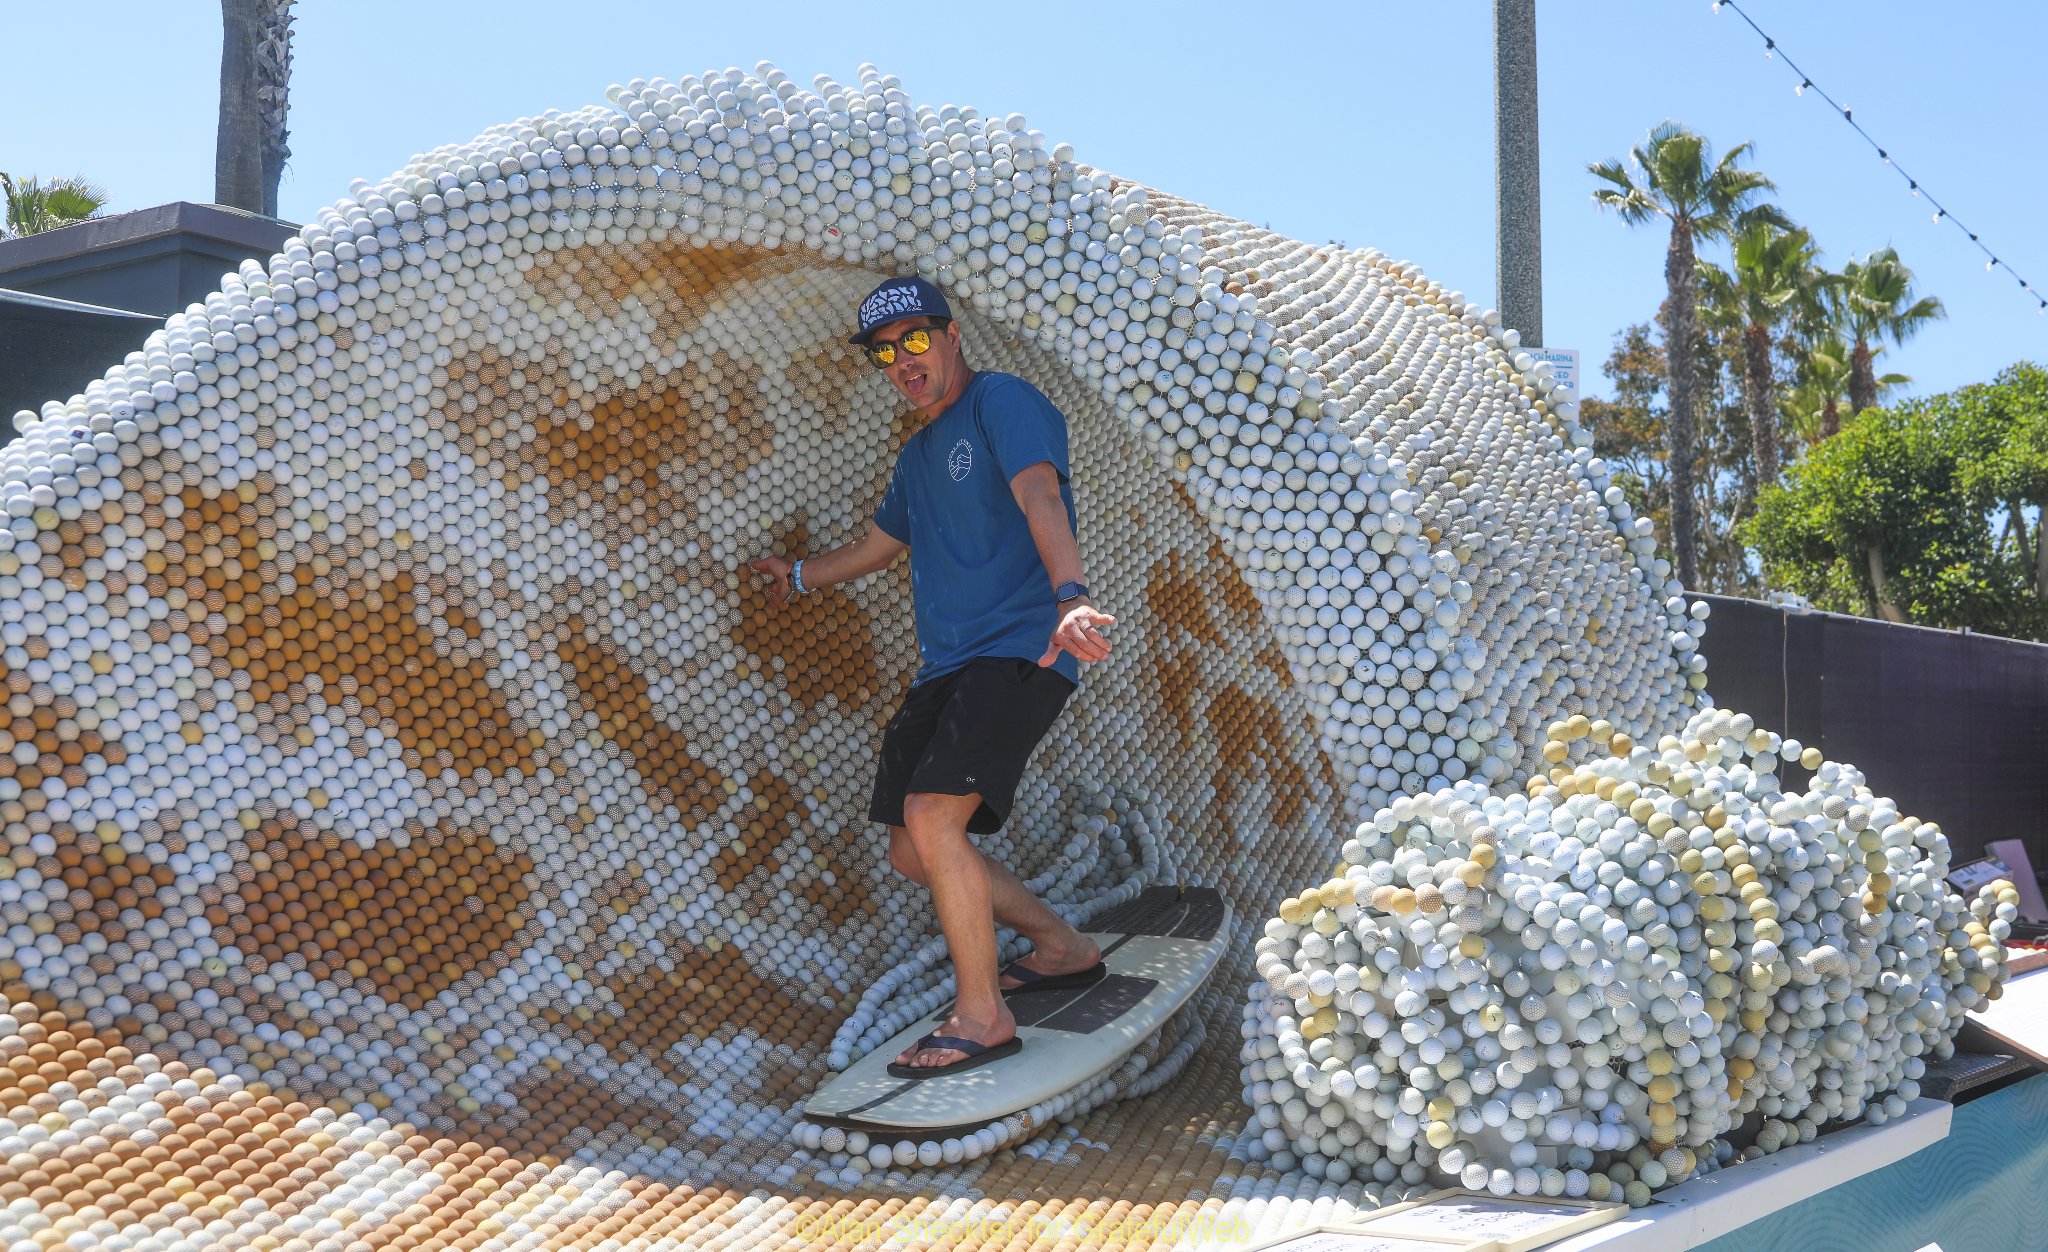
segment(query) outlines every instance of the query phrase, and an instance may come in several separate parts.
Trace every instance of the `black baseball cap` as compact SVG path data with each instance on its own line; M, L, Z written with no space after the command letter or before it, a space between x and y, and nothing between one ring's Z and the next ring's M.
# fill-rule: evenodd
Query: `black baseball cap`
M862 300L858 311L859 331L847 341L856 346L866 346L873 332L883 326L905 318L920 316L951 321L952 316L945 298L935 285L920 277L911 276L886 279Z

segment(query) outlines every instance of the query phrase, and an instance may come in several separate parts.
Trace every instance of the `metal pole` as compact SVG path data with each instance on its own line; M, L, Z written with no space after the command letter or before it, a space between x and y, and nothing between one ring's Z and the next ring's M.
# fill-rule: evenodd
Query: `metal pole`
M1494 0L1496 131L1496 212L1498 308L1504 325L1518 329L1523 345L1540 346L1543 339L1537 74L1534 0Z

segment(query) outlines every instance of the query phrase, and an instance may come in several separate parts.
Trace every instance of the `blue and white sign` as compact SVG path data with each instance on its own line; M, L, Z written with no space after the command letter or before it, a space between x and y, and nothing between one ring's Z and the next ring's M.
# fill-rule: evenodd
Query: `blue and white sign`
M1576 400L1579 394L1580 351L1573 349L1549 348L1525 348L1536 361L1549 363L1558 386Z

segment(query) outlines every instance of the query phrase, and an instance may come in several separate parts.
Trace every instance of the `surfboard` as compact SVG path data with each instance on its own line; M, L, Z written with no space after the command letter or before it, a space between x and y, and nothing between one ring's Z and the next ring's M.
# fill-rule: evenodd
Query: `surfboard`
M1103 950L1106 977L1086 988L1009 994L1008 1000L1024 1045L1019 1053L957 1074L909 1080L888 1075L887 1066L902 1051L948 1018L951 1004L901 1031L819 1089L806 1104L803 1117L817 1124L889 1134L922 1133L934 1136L977 1128L1078 1086L1118 1063L1154 1033L1207 979L1228 943L1230 910L1215 888L1158 885L1087 923L1087 932Z

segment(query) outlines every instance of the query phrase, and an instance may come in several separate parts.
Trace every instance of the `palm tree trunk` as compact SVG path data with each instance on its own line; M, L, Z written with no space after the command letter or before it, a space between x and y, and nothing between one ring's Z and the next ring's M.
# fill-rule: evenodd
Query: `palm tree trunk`
M289 156L288 127L289 80L291 64L292 7L296 0L268 0L259 53L258 103L262 113L262 172L266 215L276 217L278 213L278 193L282 172Z
M1857 414L1877 404L1877 391L1874 373L1874 353L1866 340L1858 339L1852 350L1849 386L1849 401L1851 415Z
M1753 323L1744 329L1745 368L1745 393L1751 430L1755 475L1754 490L1758 492L1777 483L1779 476L1779 433L1776 418L1776 401L1769 334L1763 326Z
M1830 438L1840 433L1841 427L1841 419L1838 401L1831 396L1824 404L1820 430L1822 439Z
M2036 560L2035 585L2037 598L2048 603L2048 498L2039 503L2038 524L2036 528Z
M223 35L216 151L216 202L274 217L277 212L277 189L287 155L285 120L290 59L291 0L221 0Z
M220 204L255 212L263 212L262 111L258 96L257 50L266 0L222 0L222 51L216 145L215 200Z
M1886 621L1904 625L1908 620L1892 601L1888 587L1888 582L1881 553L1877 547L1873 546L1866 549L1866 558L1873 591L1873 604L1878 614Z
M1662 314L1666 343L1669 413L1667 419L1671 530L1677 577L1684 587L1696 587L1698 580L1694 503L1694 351L1698 339L1695 261L1690 223L1678 218L1673 223L1666 264L1668 298Z

